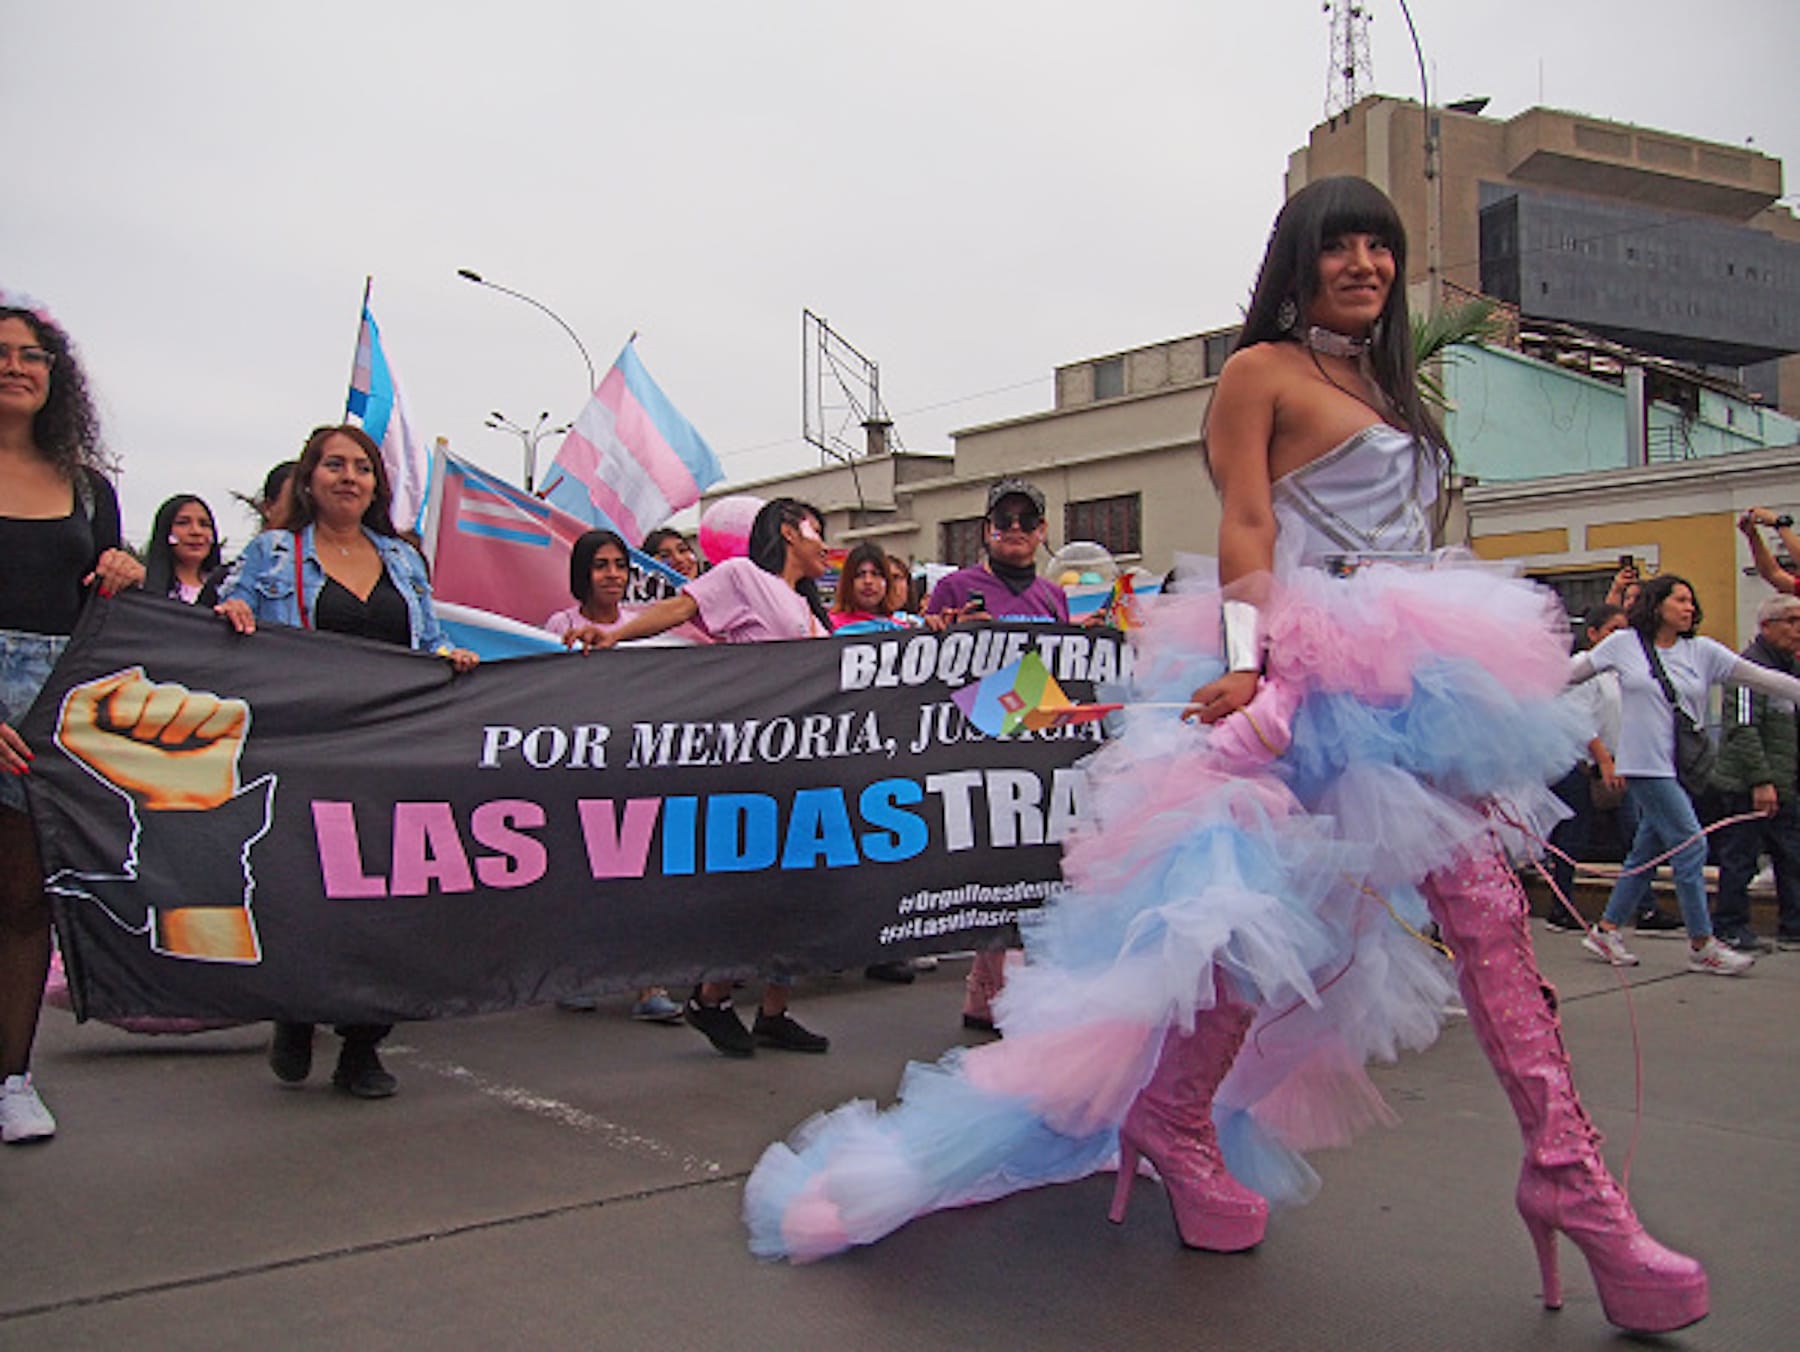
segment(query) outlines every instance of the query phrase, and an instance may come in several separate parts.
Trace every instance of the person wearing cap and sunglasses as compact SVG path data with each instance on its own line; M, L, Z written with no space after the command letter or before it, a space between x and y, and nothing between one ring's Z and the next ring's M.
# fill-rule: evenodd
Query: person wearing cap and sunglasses
M1023 478L1005 477L991 485L987 496L983 533L984 559L941 578L926 603L926 615L956 620L972 618L1051 620L1068 624L1070 618L1066 595L1060 586L1036 573L1036 556L1046 540L1045 500L1041 490ZM992 1003L1003 988L1007 947L1016 947L1016 939L1009 945L997 945L977 953L966 980L962 1020L965 1028L990 1032L994 1030Z
M1045 498L1040 490L1027 480L1011 477L998 480L988 491L983 527L983 560L943 577L934 588L925 606L927 615L941 614L954 619L984 614L991 618L1069 621L1067 598L1061 587L1036 573L1036 555L1046 540Z

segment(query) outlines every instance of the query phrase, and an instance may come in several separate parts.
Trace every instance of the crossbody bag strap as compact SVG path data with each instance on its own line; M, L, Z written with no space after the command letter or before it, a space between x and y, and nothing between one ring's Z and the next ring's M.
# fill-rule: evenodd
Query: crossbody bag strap
M299 531L292 531L294 546L293 550L296 594L295 592L301 628L311 627L304 597L304 587L302 565L302 546Z
M1673 713L1681 717L1687 717L1686 711L1680 704L1675 690L1652 641L1640 630L1638 635L1652 673L1659 683Z

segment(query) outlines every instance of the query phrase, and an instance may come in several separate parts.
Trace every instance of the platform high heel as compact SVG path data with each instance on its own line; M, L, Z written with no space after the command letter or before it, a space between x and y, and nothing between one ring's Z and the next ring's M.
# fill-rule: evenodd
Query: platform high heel
M1525 893L1496 847L1491 853L1431 876L1424 889L1432 914L1455 956L1456 975L1472 1028L1515 1111L1526 1147L1515 1201L1538 1255L1545 1307L1561 1308L1562 1292L1557 1257L1557 1233L1565 1234L1585 1256L1607 1320L1632 1333L1664 1333L1703 1319L1710 1309L1707 1276L1700 1262L1661 1245L1647 1233L1600 1155L1600 1135L1580 1104L1561 1034L1555 992L1540 975L1530 943Z
M1266 1200L1231 1176L1221 1156L1211 1115L1213 1094L1239 1050L1251 1021L1251 1011L1243 1006L1223 1004L1199 1013L1193 1035L1172 1027L1166 1034L1155 1073L1132 1105L1120 1129L1120 1163L1109 1218L1116 1225L1124 1220L1140 1156L1149 1159L1162 1179L1181 1241L1186 1247L1219 1252L1235 1252L1255 1247L1264 1237L1269 1212Z

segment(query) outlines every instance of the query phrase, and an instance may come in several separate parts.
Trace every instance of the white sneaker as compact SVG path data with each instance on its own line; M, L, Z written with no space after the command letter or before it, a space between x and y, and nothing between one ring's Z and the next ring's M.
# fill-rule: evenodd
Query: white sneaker
M1705 974L1732 976L1740 975L1754 965L1755 959L1752 955L1736 951L1710 935L1699 949L1690 949L1687 966L1689 971Z
M28 1074L8 1076L0 1084L0 1140L10 1144L46 1139L55 1135L56 1121L42 1101Z
M1638 965L1639 959L1627 949L1618 931L1595 925L1581 941L1582 948L1599 961L1618 967Z

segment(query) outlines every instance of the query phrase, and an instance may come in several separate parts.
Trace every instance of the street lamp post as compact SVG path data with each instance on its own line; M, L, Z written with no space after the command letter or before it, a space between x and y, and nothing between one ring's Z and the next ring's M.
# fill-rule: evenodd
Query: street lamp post
M588 380L587 391L590 396L598 383L594 365L586 347L571 326L546 305L526 294L489 281L471 269L458 268L457 275L473 283L518 299L532 306L548 316L565 332L578 348L586 367Z
M484 425L489 428L510 433L520 438L524 453L524 487L527 493L534 491L535 468L538 445L546 438L567 433L571 425L549 426L549 412L541 411L534 424L528 428L512 421L499 411L490 411Z
M1402 13L1408 28L1419 69L1425 126L1424 145L1424 174L1426 181L1427 311L1435 314L1442 302L1441 250L1442 220L1441 118L1433 103L1420 41L1406 0L1399 0Z

